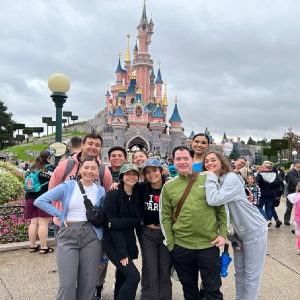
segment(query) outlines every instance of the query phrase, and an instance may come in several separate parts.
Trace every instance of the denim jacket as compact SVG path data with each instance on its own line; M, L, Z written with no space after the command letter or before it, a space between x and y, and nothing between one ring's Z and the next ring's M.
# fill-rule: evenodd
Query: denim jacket
M59 185L47 192L43 194L34 201L34 205L51 215L57 217L60 223L60 227L62 227L68 213L69 204L72 196L75 185L78 182L74 180L70 180L63 183ZM105 192L104 188L97 184L98 190L97 196L97 200L94 206L98 206L104 210ZM97 228L91 225L100 241L103 237L103 228ZM55 201L61 201L62 205L63 211L61 211L51 204L51 203Z

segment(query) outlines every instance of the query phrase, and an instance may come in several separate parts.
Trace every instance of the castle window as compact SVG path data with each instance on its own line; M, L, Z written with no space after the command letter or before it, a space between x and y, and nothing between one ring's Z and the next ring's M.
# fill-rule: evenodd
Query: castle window
M161 138L161 134L159 134L159 138Z
M135 100L134 98L131 98L131 104L133 104Z
M118 138L116 135L115 139L117 140Z

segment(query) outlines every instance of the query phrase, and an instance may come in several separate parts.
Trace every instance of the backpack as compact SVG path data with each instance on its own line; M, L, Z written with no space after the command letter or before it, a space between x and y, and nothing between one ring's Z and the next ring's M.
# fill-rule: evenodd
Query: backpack
M61 181L61 183L63 183L68 175L74 167L75 163L74 159L71 157L69 157L67 163L66 169ZM100 182L99 184L103 186L103 181L105 170L105 165L102 163L100 163L99 168L99 176Z
M24 188L25 192L40 192L43 186L49 183L49 181L46 182L42 184L40 183L38 175L43 170L33 170L35 171L31 171L25 178L24 183ZM50 165L48 163L45 167L45 168Z

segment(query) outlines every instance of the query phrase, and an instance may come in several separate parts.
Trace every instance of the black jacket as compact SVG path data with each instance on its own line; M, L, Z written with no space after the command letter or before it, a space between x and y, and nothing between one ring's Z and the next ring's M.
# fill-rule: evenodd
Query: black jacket
M132 259L136 259L138 256L138 249L136 243L136 239L135 235L134 228L139 227L142 220L139 216L140 214L137 215L135 210L134 201L130 200L130 198L124 191L123 196L124 203L121 216L119 216L121 206L120 195L120 190L112 190L107 193L105 201L105 207L106 221L111 223L111 227L106 226L104 230L103 236L105 241L104 244L104 251L105 249L105 244L108 243L114 246L117 252L117 254L120 260L129 257ZM137 208L140 213L141 210L138 204Z
M274 198L282 194L282 190L284 189L284 185L282 180L279 175L275 173L272 171L263 171L259 173L258 173L256 177L256 182L258 183L261 190L261 198L267 199Z
M300 172L293 168L287 173L286 177L288 194L295 193L296 185L297 187L298 182L300 182Z

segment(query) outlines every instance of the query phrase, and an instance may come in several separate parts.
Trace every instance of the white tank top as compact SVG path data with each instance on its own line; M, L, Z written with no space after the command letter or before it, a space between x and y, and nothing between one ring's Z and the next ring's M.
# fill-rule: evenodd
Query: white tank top
M84 203L84 199L82 194L77 183L76 183L74 187L73 193L70 200L67 217L66 218L67 221L87 221L86 214L86 209ZM97 198L98 188L97 186L94 182L93 185L88 187L84 186L84 189L88 198L95 205Z

